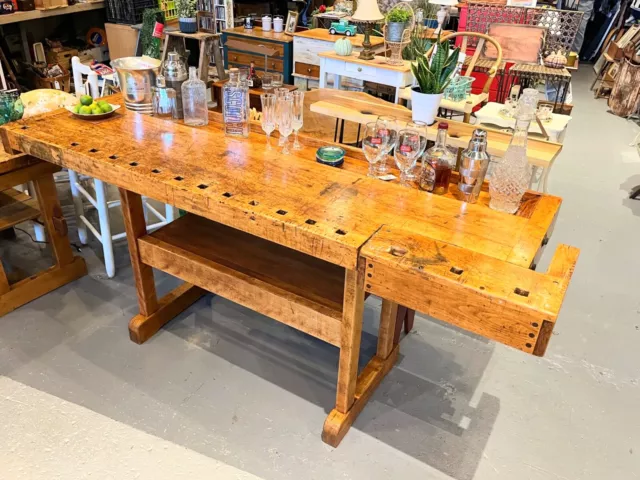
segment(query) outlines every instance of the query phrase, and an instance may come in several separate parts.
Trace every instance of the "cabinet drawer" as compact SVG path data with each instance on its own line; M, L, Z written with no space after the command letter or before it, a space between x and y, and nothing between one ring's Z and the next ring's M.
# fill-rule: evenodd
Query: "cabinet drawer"
M374 67L370 67L362 65L345 62L346 63L345 68L346 72L355 74L357 76L364 76L362 75L371 76L375 76L381 72Z
M231 50L228 50L228 62L232 64L249 66L252 61L254 62L257 69L263 70L265 65L263 56L243 53ZM280 72L283 72L283 61L281 60L267 57L267 65L268 69Z
M318 78L320 77L320 67L316 65L313 65L301 62L295 62L295 73L301 75L309 77Z
M274 43L252 39L245 37L237 37L229 35L226 40L227 48L241 50L249 52L253 52L259 55L264 56L262 47L276 51L270 56L284 58L284 45L282 44Z

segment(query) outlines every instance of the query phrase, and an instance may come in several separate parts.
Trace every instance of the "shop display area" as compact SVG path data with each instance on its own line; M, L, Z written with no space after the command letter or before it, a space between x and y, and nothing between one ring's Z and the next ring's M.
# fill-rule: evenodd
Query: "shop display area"
M640 254L640 2L515 1L395 0L269 0L0 0L0 454L0 480L107 479L177 480L634 480L640 475L640 349Z
M337 450L319 441L322 424L335 398L336 348L224 299L208 295L187 309L142 347L129 341L125 325L137 311L133 277L126 244L116 245L117 276L107 280L96 240L81 250L90 274L3 317L0 326L0 409L7 420L0 444L4 478L51 478L50 472L81 478L78 471L108 471L118 478L210 478L213 471L216 479L389 478L479 480L633 478L638 468L639 436L637 355L638 315L636 240L640 231L640 203L627 199L627 190L640 182L638 155L629 144L639 127L609 113L588 91L592 73L585 69L574 76L575 118L565 140L562 161L555 166L549 189L565 199L548 250L563 242L578 246L582 252L546 357L538 358L481 338L419 314L412 332L403 341L399 362L382 383ZM3 244L3 254L19 265L47 261L45 253L18 230L18 243ZM372 299L366 301L362 361L375 351L380 302ZM75 232L68 183L57 186L70 231ZM175 287L179 282L165 274L156 276L161 294Z

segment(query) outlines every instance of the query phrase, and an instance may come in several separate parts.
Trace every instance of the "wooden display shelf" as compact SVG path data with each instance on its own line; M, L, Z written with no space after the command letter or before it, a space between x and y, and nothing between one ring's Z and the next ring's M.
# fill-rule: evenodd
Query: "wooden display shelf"
M284 323L337 346L340 344L340 326L342 317L344 269L324 261L192 214L188 214L151 234L138 239L142 262Z
M40 214L37 199L30 196L13 188L0 192L0 231L5 230L23 222L36 219Z
M78 3L74 5L56 8L46 9L37 9L29 11L20 11L10 14L4 15L0 15L0 25L3 25L31 20L75 13L94 10L103 9L105 4L102 0L97 2L85 3Z

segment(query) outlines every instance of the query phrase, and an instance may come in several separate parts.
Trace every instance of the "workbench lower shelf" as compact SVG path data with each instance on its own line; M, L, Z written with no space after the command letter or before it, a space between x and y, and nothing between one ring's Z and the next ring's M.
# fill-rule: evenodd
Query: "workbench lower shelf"
M240 304L336 346L340 346L340 340L345 272L343 268L198 216L188 214L174 222L138 240L141 261L145 264L168 273L197 286Z

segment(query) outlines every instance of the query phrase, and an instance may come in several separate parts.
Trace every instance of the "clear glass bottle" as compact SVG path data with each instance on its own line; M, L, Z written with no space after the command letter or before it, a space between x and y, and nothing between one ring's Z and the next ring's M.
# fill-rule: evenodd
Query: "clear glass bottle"
M438 124L438 130L435 145L426 151L422 160L422 169L420 175L419 185L421 189L435 194L442 195L448 193L451 173L455 165L455 158L447 146L447 135L448 125L445 121Z
M156 78L156 86L152 88L152 104L153 106L152 115L162 118L171 119L178 119L177 98L175 89L167 87L164 75L158 75Z
M238 69L232 68L229 72L229 80L223 87L222 97L223 101L223 116L225 135L229 136L244 137L248 137L249 133L249 88L245 79L241 81Z
M522 197L530 184L531 170L527 156L527 142L529 126L534 117L537 106L538 91L534 89L525 89L519 101L515 114L515 125L514 134L502 160L497 164L492 173L489 185L490 197L490 208L507 213L514 213L518 210Z
M189 79L182 84L182 97L184 117L184 124L190 126L204 126L208 124L207 91L205 82L199 79L196 67L189 67Z

